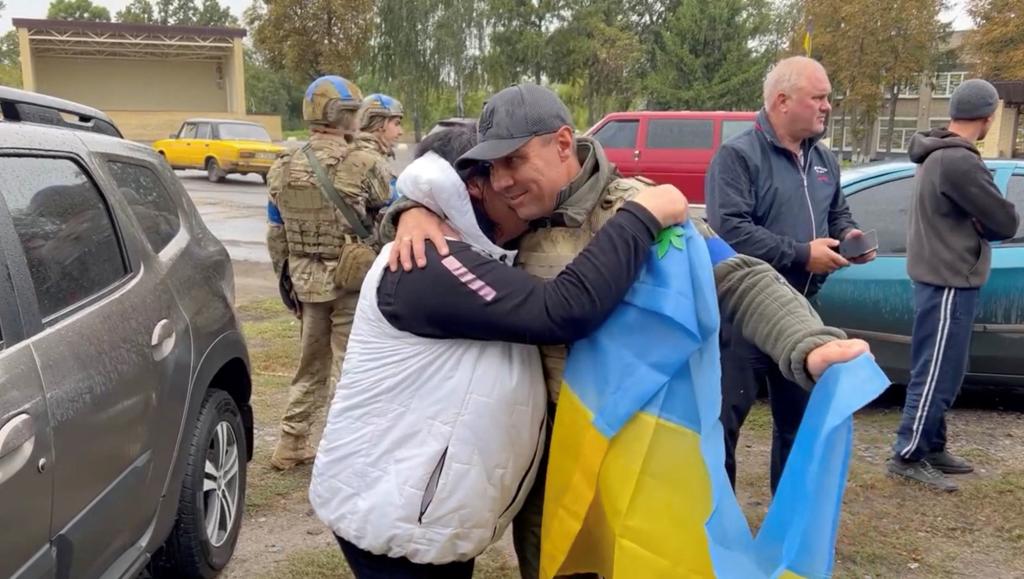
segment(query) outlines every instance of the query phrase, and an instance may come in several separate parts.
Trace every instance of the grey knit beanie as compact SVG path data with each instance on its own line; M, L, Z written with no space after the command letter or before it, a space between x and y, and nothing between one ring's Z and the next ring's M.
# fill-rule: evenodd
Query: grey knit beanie
M988 118L996 110L999 98L995 87L987 81L980 79L972 79L964 82L955 90L951 98L949 109L950 117L955 120L971 120Z

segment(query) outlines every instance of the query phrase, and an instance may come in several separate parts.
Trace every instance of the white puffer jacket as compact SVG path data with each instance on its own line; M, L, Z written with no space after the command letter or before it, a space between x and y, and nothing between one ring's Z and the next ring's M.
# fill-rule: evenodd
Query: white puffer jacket
M499 538L521 506L535 478L543 448L546 405L546 394L537 347L497 342L427 339L394 329L377 307L376 293L390 247L385 247L363 283L340 380L315 461L309 496L316 514L338 535L366 551L419 562L439 564L473 558ZM399 179L399 190L444 216L461 237L481 251L510 264L512 255L491 244L478 229L466 191L451 166L431 153L410 165Z

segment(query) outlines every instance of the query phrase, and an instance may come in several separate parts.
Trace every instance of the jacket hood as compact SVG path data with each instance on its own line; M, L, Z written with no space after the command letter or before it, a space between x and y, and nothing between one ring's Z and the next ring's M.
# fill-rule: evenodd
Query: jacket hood
M454 168L443 158L432 152L428 152L408 165L397 178L396 187L400 194L423 205L446 221L459 235L461 239L493 258L508 264L513 264L517 252L505 250L495 245L482 231L469 194L465 185Z
M934 152L941 149L954 148L965 148L976 154L979 154L975 146L956 133L944 128L915 133L912 137L908 149L910 160L915 163L921 164Z
M581 170L573 180L559 192L556 208L552 217L538 221L555 223L560 226L579 227L586 220L600 200L604 190L610 181L617 177L617 169L608 161L601 144L589 137L578 137L577 142L577 155L581 165Z

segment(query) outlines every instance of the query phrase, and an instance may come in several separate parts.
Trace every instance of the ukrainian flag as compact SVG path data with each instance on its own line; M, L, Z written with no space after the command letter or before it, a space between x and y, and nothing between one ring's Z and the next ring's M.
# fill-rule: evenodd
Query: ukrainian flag
M542 538L542 577L594 571L609 579L704 577L742 578L779 577L829 577L852 438L852 414L882 392L889 382L869 357L830 369L815 389L775 499L756 539L752 535L726 476L720 410L719 318L712 266L733 253L720 239L704 239L690 223L663 231L646 268L622 304L596 333L572 346L559 401L549 459Z

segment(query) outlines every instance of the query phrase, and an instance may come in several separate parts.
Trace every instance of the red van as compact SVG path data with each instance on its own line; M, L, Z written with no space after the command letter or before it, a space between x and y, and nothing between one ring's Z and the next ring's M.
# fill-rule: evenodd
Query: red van
M616 165L624 176L642 175L656 182L673 184L683 192L691 203L704 203L704 181L706 170L715 152L722 142L752 126L757 112L642 111L614 113L607 115L586 133L601 143L610 161Z

